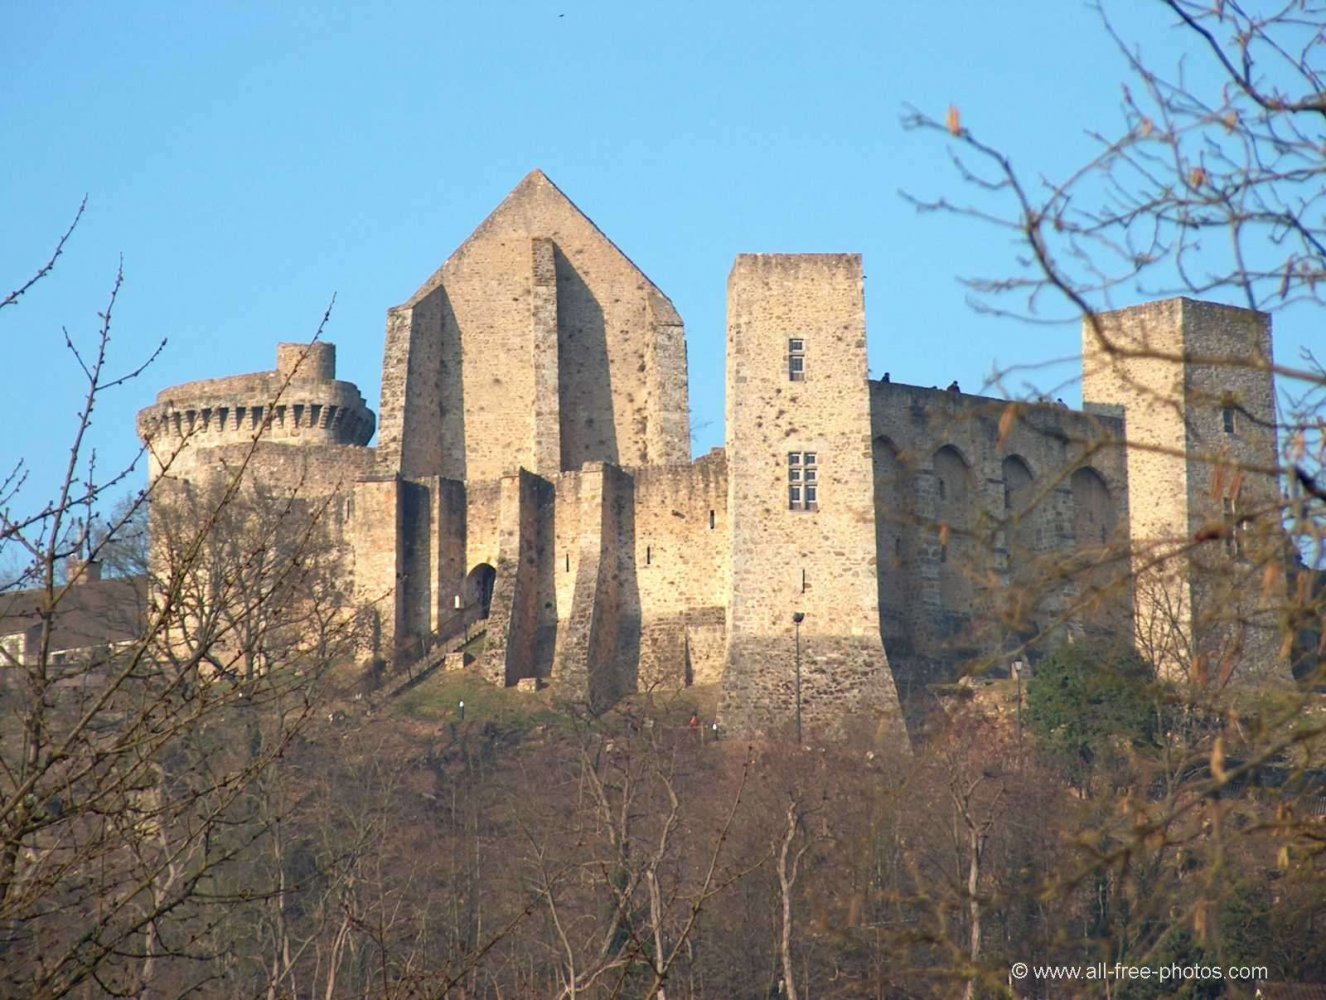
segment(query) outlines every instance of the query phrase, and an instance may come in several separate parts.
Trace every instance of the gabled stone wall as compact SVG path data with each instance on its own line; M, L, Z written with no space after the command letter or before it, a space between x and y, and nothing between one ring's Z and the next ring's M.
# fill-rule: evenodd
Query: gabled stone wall
M690 457L684 338L680 318L666 297L539 171L530 174L415 295L389 315L383 377L381 455L386 466L412 476L437 474L464 481L491 481L522 466L548 477L596 461L634 467L685 462Z

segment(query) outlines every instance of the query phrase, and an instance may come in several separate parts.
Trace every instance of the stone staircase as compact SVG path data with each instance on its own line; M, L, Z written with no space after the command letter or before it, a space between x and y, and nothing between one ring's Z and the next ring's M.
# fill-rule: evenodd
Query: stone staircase
M427 649L422 655L405 663L406 678L388 692L388 698L394 698L414 688L446 664L449 658L460 654L464 646L487 633L487 618L477 617L478 605L463 609L428 638Z

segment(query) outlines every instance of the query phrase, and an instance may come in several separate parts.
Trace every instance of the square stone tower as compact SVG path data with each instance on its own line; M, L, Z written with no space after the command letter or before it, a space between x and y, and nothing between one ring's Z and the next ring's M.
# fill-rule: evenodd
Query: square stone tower
M880 636L875 547L875 520L861 256L836 255L740 255L729 277L726 407L731 574L726 660L720 718L730 732L795 735L799 719L803 732L878 733L888 739L904 738L898 700Z
M1135 576L1136 636L1139 651L1171 677L1212 685L1289 677L1274 610L1281 605L1280 583L1288 554L1283 530L1269 316L1245 309L1178 298L1098 315L1084 323L1084 399L1087 404L1123 410L1125 428L1132 568Z

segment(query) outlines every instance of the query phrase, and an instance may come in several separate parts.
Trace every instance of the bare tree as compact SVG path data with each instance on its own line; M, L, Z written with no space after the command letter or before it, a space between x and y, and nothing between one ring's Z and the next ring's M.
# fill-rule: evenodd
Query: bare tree
M1323 616L1322 410L1326 380L1315 358L1284 359L1232 346L1179 346L1130 338L1106 312L1140 300L1180 295L1212 299L1294 320L1319 321L1326 270L1326 89L1322 77L1326 7L1316 2L1247 3L1158 0L1148 6L1156 28L1181 43L1182 60L1165 66L1117 28L1108 3L1099 6L1104 38L1118 50L1127 75L1116 124L1095 123L1093 154L1058 176L1044 176L951 106L946 115L908 111L905 125L946 139L964 194L912 199L920 210L954 213L1009 235L1017 248L1006 272L967 279L979 310L1041 322L1081 322L1089 363L1111 367L1144 408L1174 407L1161 388L1136 376L1144 364L1210 375L1192 398L1223 416L1226 434L1241 426L1271 444L1253 459L1217 443L1193 451L1172 440L1129 441L1128 448L1187 463L1212 515L1163 537L1133 540L1113 586L1130 589L1137 613L1132 644L1160 673L1158 740L1142 746L1121 733L1112 737L1110 797L1063 818L1064 833L1076 847L1046 892L1064 905L1079 899L1083 938L1105 936L1115 956L1155 958L1182 946L1225 957L1236 953L1235 916L1253 890L1231 871L1233 855L1296 878L1321 900L1320 770L1326 730L1314 705L1322 680L1321 632L1308 624ZM1270 684L1248 668L1254 642L1293 666L1298 685ZM1279 379L1279 398L1271 410L1243 407L1239 387ZM1080 569L1066 564L1047 583L1080 578ZM1300 943L1294 963L1306 962L1309 949Z
M93 412L109 395L132 383L161 348L121 373L114 370L109 347L120 273L89 343L67 332L63 344L86 381L63 476L50 500L28 501L22 464L10 473L0 494L0 557L27 568L0 597L4 617L30 624L19 647L6 646L0 750L0 976L7 996L176 996L200 989L216 975L220 958L208 945L232 902L280 890L253 877L249 863L275 818L260 809L260 782L315 713L317 678L346 648L325 607L336 600L323 562L317 515L290 498L267 498L261 511L239 498L242 470L215 496L198 498L188 530L164 531L151 579L144 578L144 525L151 492L123 499L103 517L99 509L125 487L134 467L102 474L88 440ZM5 319L27 290L52 271L73 230L71 226L46 264L0 303ZM114 578L97 580L101 565L111 564Z

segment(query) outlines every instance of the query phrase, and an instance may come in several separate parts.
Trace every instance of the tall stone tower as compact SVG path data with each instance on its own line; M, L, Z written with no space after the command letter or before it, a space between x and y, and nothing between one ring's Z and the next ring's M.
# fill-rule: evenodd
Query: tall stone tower
M859 255L740 255L729 277L726 407L731 575L726 659L720 717L731 732L795 735L798 719L805 732L879 733L891 740L904 738L897 696L880 635L862 265Z
M1279 648L1281 634L1272 614L1287 553L1282 526L1269 316L1251 310L1178 298L1103 314L1084 323L1084 401L1091 407L1123 411L1125 426L1130 529L1138 648L1171 677L1222 686L1237 670L1240 682L1288 678L1288 666Z

